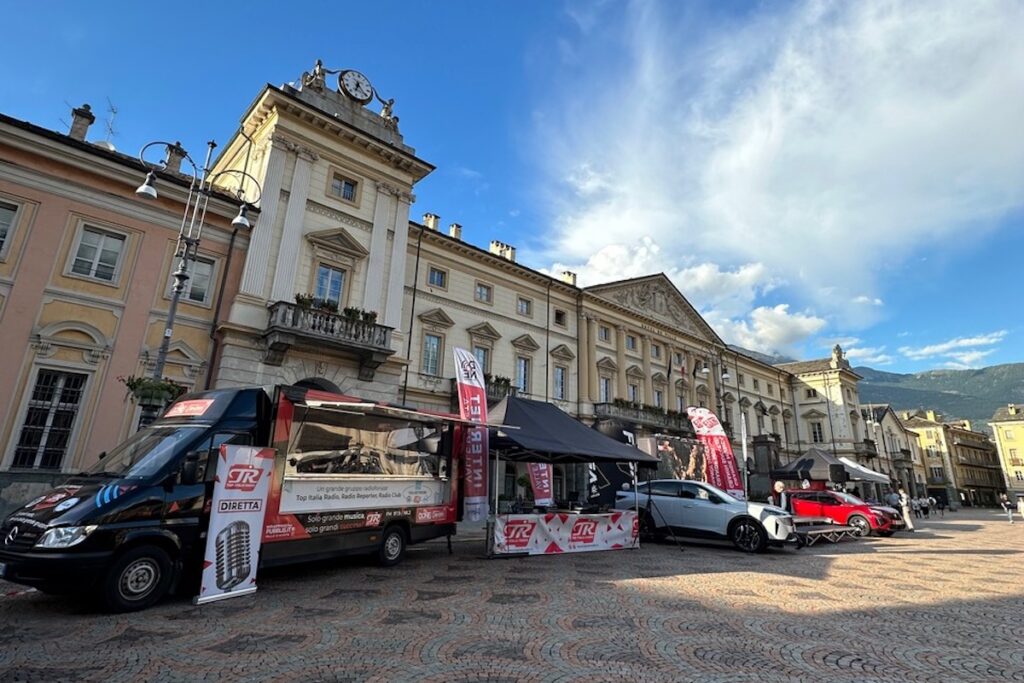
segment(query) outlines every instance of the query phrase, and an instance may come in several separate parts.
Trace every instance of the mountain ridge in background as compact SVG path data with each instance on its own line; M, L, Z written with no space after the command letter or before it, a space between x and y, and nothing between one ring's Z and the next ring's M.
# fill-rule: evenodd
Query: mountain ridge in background
M908 374L890 373L863 366L854 367L854 371L865 378L858 384L861 403L889 403L898 412L902 410L933 409L940 413L946 420L965 419L972 421L972 428L978 431L990 431L988 423L996 409L1007 404L1024 402L1024 363L1013 363L968 370L934 370Z

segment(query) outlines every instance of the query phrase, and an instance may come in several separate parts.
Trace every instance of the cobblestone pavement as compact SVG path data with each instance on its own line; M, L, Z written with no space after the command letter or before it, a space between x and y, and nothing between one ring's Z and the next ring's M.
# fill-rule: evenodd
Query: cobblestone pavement
M0 680L324 681L758 681L1024 681L1024 522L1011 526L994 511L949 513L944 520L922 522L918 533L749 556L724 547L649 545L640 550L566 556L486 560L478 543L460 542L451 557L441 542L416 548L399 567L384 570L365 561L344 561L262 575L257 594L194 608L186 598L172 599L146 612L121 616L98 615L87 606L0 584Z

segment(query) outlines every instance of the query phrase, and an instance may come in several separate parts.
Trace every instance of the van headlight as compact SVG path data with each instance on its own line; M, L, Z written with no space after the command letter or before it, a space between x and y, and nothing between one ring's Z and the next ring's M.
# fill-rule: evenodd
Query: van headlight
M41 548L67 548L78 544L85 540L97 527L97 525L91 525L87 526L69 526L52 528L46 531L36 543L34 547Z

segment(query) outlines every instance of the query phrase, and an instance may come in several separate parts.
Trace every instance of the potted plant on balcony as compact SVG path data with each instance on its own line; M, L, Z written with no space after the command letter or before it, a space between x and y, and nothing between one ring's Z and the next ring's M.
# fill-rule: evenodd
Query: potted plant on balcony
M318 298L313 298L312 303L313 308L319 311L333 314L338 312L338 304L330 299Z
M345 319L351 321L357 321L360 319L361 311L358 307L345 307L342 312Z
M167 378L159 379L148 377L137 377L132 375L127 377L117 377L118 381L125 385L128 391L126 397L143 406L161 406L166 405L185 393L187 388Z
M295 303L300 309L307 310L312 307L316 298L311 294L307 294L295 293Z
M376 311L370 311L362 310L360 313L363 322L371 324L375 324L377 319L378 315Z

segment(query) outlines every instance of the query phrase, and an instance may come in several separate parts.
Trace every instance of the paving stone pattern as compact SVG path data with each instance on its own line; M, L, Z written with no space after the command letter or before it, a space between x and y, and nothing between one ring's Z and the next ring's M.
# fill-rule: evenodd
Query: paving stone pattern
M0 582L0 681L184 681L461 682L750 681L825 681L832 683L879 681L1024 681L1024 522L1012 526L994 512L972 511L921 523L919 533L750 556L723 546L646 545L641 550L565 556L486 560L479 543L459 542L452 557L440 542L414 549L404 563L390 570L352 560L275 571L262 576L255 595L197 607L184 598L173 598L146 612L121 616L97 615L89 605L51 597Z

